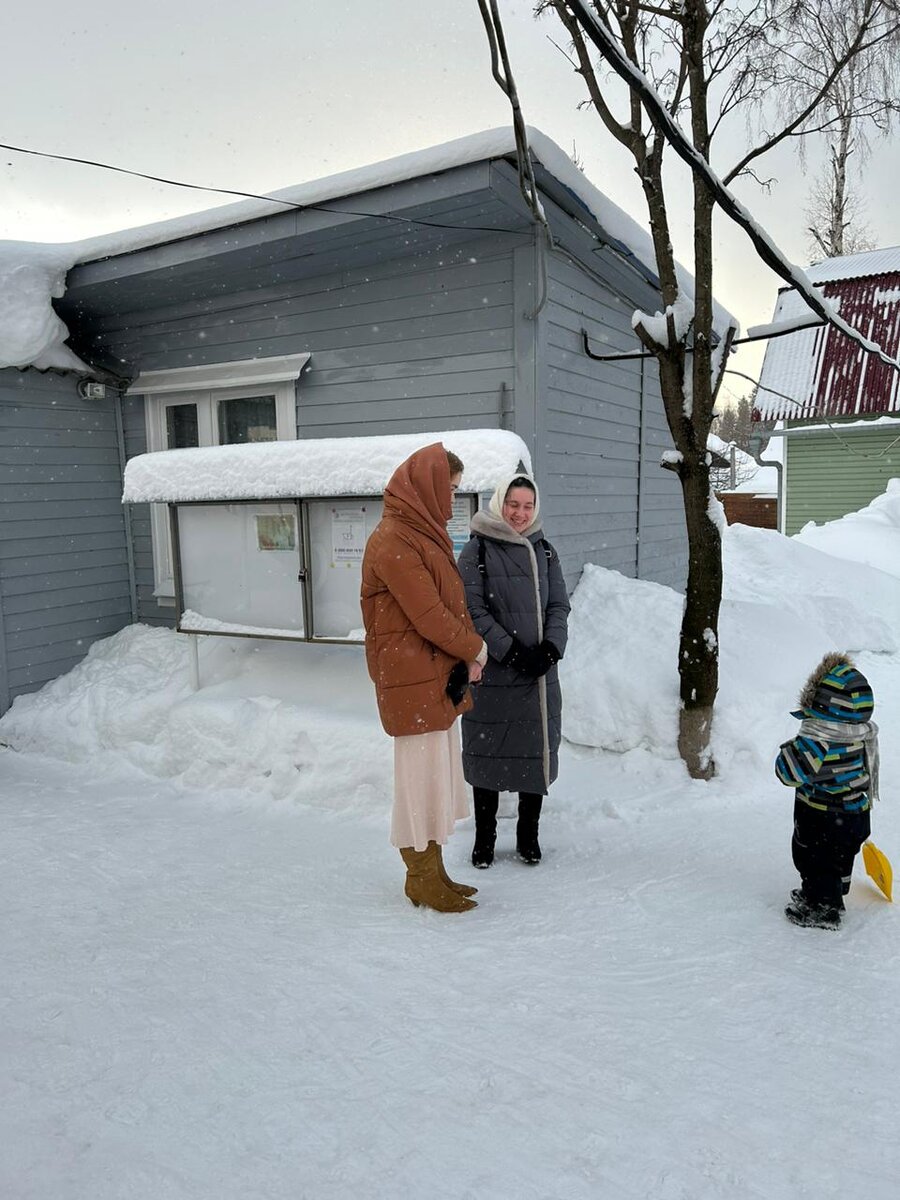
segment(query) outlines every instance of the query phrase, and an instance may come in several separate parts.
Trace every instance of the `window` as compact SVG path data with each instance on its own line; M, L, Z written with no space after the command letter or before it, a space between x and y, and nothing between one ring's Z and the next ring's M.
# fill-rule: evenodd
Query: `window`
M144 397L148 451L297 438L296 411L296 382L310 357L309 353L142 373L127 391ZM174 581L166 505L151 505L154 576L154 595L164 603L174 598Z

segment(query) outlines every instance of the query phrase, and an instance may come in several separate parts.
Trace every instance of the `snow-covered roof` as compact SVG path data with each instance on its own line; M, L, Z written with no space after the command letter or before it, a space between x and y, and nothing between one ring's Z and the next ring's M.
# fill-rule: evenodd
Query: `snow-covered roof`
M707 448L730 463L732 450L734 448L736 473L737 478L734 488L724 486L716 490L720 493L745 493L761 495L776 495L778 490L777 471L775 467L761 467L751 455L732 443L728 443L714 434L708 434ZM768 447L764 454L767 459L774 460L777 455L769 454Z
M772 432L770 441L764 454L768 458L777 457L773 449L788 438L793 439L824 431L837 431L842 435L852 431L869 431L875 428L891 427L900 431L900 414L892 416L886 416L850 421L824 422L794 427L785 427L780 423Z
M900 411L900 373L865 351L840 331L820 324L771 339L767 347L754 411L762 419L795 419L822 416L839 417ZM894 357L900 353L900 246L858 255L829 260L808 269L809 280L817 284L821 294L847 323ZM788 327L794 323L817 319L797 292L791 289L779 293L771 326Z
M474 492L492 491L503 478L524 467L530 471L531 459L524 441L514 432L492 429L480 429L349 438L308 439L173 450L144 454L130 459L125 468L123 503L264 499L325 496L380 495L394 471L414 450L440 441L465 463L462 490Z
M847 256L827 259L806 268L805 272L810 281L817 284L871 276L900 271L900 246L893 246L869 251Z
M281 209L271 201L283 200L290 206L312 206L476 162L515 154L515 140L512 128L506 125L376 163L270 193L268 199L249 199L184 216L73 243L53 245L0 241L0 366L86 368L62 342L68 334L50 306L50 298L63 295L66 273L77 264L95 261L273 215ZM529 144L537 161L581 203L610 237L655 275L655 257L649 232L607 198L584 174L557 144L536 128L528 128ZM685 269L679 267L681 292L693 297L693 278ZM731 318L719 308L716 322L723 325Z

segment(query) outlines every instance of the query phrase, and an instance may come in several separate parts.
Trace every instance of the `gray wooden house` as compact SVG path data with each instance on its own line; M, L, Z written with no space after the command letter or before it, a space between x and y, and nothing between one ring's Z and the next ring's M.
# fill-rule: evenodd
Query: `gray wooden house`
M681 588L685 574L686 542L678 481L657 464L670 441L651 361L594 362L583 353L583 329L596 349L633 350L632 311L659 307L647 236L588 183L553 142L533 133L536 173L555 244L550 250L520 195L511 133L499 131L283 193L281 203L250 201L82 247L54 306L69 330L68 344L90 371L9 368L0 372L0 706L71 668L95 641L134 621L172 624L173 590L163 513L119 503L126 458L148 450L269 438L314 438L488 427L511 428L527 441L541 487L545 524L573 588L586 561ZM104 383L105 395L92 396L88 380Z

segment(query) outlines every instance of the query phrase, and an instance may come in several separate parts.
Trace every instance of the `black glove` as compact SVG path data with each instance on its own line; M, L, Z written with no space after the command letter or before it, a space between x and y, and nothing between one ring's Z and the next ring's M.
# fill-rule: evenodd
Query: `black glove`
M560 661L562 657L561 653L553 643L545 639L541 644L539 648L544 652L549 662L548 669Z
M510 648L502 661L502 665L511 667L519 673L535 679L543 677L560 657L559 653L553 645L546 641L537 646L526 647L516 639L513 640Z
M456 707L463 701L469 686L469 667L464 661L459 661L451 668L446 688L446 693Z

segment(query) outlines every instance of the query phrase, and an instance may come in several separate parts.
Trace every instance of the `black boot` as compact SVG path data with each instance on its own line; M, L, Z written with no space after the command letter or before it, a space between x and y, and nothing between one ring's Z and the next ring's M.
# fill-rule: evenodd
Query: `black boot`
M840 927L841 913L837 905L824 902L816 902L809 899L801 892L800 898L796 898L792 895L792 901L785 909L785 916L793 923L802 927L817 928L835 930Z
M538 830L543 798L540 794L519 793L518 821L516 834L517 840L517 854L522 861L530 865L537 865L541 860L541 851L538 839Z
M487 869L493 864L496 835L499 792L475 787L473 791L476 830L471 860L475 868Z
M808 901L805 893L802 888L793 889L790 894L791 901L795 903L801 902L805 904ZM836 906L840 912L845 912L845 905L843 901L843 896L836 901Z

